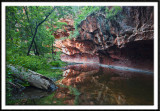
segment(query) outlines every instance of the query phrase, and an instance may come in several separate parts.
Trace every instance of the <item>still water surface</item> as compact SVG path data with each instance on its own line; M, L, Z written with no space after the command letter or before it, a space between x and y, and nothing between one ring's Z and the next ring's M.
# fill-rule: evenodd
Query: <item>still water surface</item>
M57 104L57 99L60 101L59 104L63 104L72 105L76 104L81 105L152 105L153 103L153 73L148 71L139 70L133 69L128 69L124 68L122 71L122 67L118 68L112 66L110 67L104 65L96 64L76 64L74 65L69 65L63 69L62 79L58 80L57 83L67 86L71 86L76 89L78 90L79 94L75 96L66 88L63 88L59 87L54 93L46 93L45 91L41 91L37 89L34 97L34 93L33 93L35 89L29 90L29 91L33 97L29 99L34 99L34 102L30 102L27 104L48 104L52 105ZM26 94L25 89L24 91L24 95ZM52 71L56 70L54 67ZM24 100L24 97L20 98ZM41 103L40 103L36 101L41 101ZM43 98L49 98L47 99L43 100L45 99ZM28 98L27 95L26 98ZM50 99L53 98L55 99Z
M70 85L77 88L81 93L79 97L79 104L86 105L92 104L96 105L100 104L101 105L105 105L110 104L108 105L117 104L132 104L136 105L153 104L153 73L146 71L143 72L142 70L138 72L139 71L133 70L129 71L125 70L120 70L113 68L106 67L98 64L78 64L76 65L69 66L68 65L67 70L65 70L63 74L64 78L62 79L61 83L66 85Z

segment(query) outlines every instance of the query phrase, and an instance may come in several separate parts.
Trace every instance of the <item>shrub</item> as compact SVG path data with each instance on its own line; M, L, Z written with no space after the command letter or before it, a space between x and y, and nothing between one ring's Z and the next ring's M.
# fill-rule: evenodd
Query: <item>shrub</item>
M49 64L47 64L47 60L44 58L40 56L23 56L16 55L12 56L8 57L8 58L7 62L14 65L18 65L29 69L35 71L41 69L45 69L49 68Z
M49 64L55 67L61 67L65 65L66 63L59 60L60 61L51 61Z

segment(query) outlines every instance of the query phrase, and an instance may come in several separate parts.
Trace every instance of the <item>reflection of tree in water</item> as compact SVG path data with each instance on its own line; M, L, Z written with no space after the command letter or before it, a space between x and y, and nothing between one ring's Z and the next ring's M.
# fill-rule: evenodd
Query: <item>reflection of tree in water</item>
M104 83L100 83L98 80L99 76L93 76L99 72L99 66L97 69L97 66L95 71L95 65L92 67L91 65L87 67L87 64L85 68L83 65L78 65L81 67L76 68L75 66L73 67L70 66L68 70L64 71L64 76L66 76L61 82L66 85L72 85L74 87L78 88L78 90L82 93L79 98L80 105L81 104L124 104L124 102L117 102L117 98L109 88ZM124 96L119 95L119 100ZM79 68L82 71L78 71ZM106 79L107 81L107 76ZM106 82L105 80L104 82ZM88 70L90 71L87 71Z
M123 97L124 96L118 95L119 96L119 100L117 99L117 95L115 94L114 93L106 84L100 83L98 81L96 77L91 77L90 80L91 78L91 83L86 85L87 86L83 86L80 90L80 92L84 92L83 93L80 97L81 104L123 104L125 103L125 99ZM121 99L122 98L122 101Z
M82 93L79 97L79 104L87 105L92 104L143 104L153 104L153 84L149 84L152 82L153 76L151 75L140 74L136 72L126 72L113 69L105 68L98 67L94 65L84 65L80 64L82 65L71 66L70 65L66 71L64 71L64 77L61 82L62 84L75 87L76 88ZM143 95L146 91L147 93ZM135 79L138 78L140 79ZM148 98L150 99L145 99Z
M60 88L57 89L53 98L62 99L63 99L63 103L66 104L74 105L75 95L71 94L71 92L68 88L60 86L57 86ZM55 100L55 102L56 102L56 101Z

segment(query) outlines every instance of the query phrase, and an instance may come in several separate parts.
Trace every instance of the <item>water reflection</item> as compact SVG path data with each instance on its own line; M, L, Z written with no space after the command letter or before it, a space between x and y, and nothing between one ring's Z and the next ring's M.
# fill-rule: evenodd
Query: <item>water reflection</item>
M30 86L28 87L26 87L22 92L18 93L14 93L14 97L13 95L10 99L16 100L19 99L37 99L47 96L51 94L51 92L48 92L34 87Z
M135 72L125 71L114 69L113 69L106 67L101 67L100 65L96 64L78 64L74 65L70 65L65 68L66 69L63 73L64 78L62 79L60 83L68 86L72 86L78 89L81 93L78 100L80 105L109 105L119 104L120 105L133 105L131 104L138 105L144 105L153 104L153 74L148 74L150 75L140 72ZM68 104L70 104L69 101Z

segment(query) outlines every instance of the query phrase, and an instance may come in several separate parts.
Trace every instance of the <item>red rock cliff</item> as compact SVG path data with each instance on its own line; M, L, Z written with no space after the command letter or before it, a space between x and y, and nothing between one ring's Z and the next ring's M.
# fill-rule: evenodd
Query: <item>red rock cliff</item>
M79 33L80 33L78 37L72 40L66 39L68 40L58 41L56 43L56 47L60 48L65 54L67 54L62 56L62 60L66 60L65 56L66 57L68 58L68 61L80 62L82 59L82 61L87 60L85 61L99 62L105 64L113 65L117 65L129 67L140 68L144 69L153 70L153 50L154 28L153 7L122 7L122 12L121 12L117 15L116 15L114 19L106 19L105 14L102 9L102 11L98 13L94 13L90 15L84 20L79 25ZM74 55L78 55L79 59L75 60L74 57L71 57L70 60L68 55L76 56ZM80 56L83 54L84 58ZM93 59L95 58L100 58L98 59ZM110 9L112 8L111 6Z

